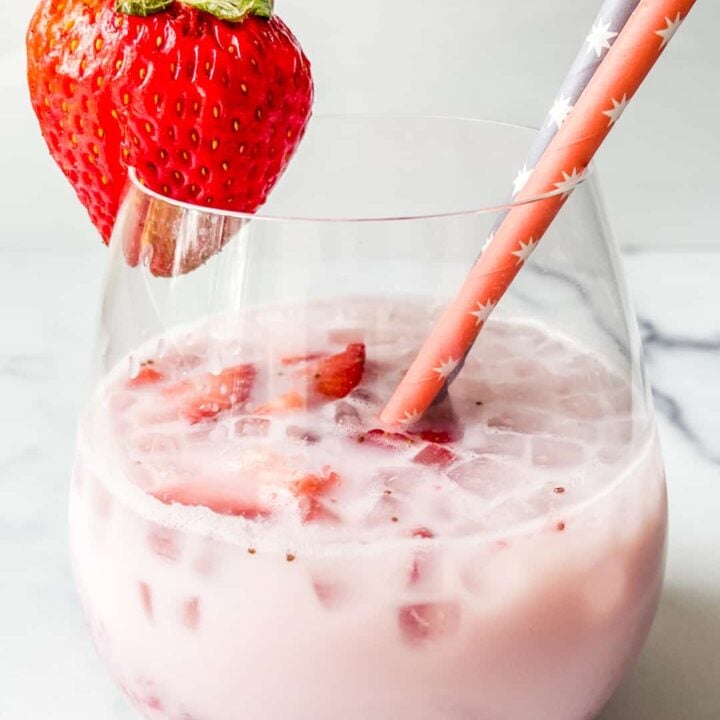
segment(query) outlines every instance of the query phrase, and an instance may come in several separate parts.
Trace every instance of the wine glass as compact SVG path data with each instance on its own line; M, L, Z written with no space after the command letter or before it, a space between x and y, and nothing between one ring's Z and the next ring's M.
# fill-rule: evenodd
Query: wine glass
M506 190L533 135L528 128L486 121L425 117L328 116L314 118L296 158L262 210L251 216L178 203L151 192L132 175L110 247L98 346L96 382L80 422L70 505L71 542L78 591L94 641L110 671L141 716L158 720L401 720L578 720L595 717L641 649L654 615L662 581L667 520L664 475L638 334L615 244L608 232L593 173L578 181L565 207L482 331L456 381L422 420L397 427L381 426L378 415L442 310L460 286L506 204Z

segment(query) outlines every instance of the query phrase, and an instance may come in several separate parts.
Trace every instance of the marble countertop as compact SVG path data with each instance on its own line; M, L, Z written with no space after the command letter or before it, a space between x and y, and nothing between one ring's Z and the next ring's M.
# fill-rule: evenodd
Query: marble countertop
M0 349L0 638L0 717L10 720L130 720L134 717L96 658L76 604L68 564L65 523L66 496L72 455L75 419L87 382L104 256L102 247L92 247L76 252L0 250L0 323L5 341ZM650 376L653 381L670 487L671 529L666 586L659 615L641 661L603 714L601 720L716 720L720 715L720 685L709 671L720 650L720 521L720 283L720 253L640 253L626 256L626 266L645 341Z

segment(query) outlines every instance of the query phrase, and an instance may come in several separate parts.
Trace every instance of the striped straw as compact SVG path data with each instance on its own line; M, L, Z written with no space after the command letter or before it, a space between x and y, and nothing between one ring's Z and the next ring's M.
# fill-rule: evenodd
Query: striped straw
M595 73L615 39L621 32L640 0L605 0L594 22L556 96L553 105L535 138L525 161L513 183L513 198L523 189L539 160L565 121ZM501 224L504 215L498 218L495 229Z
M696 0L641 0L580 97L537 164L523 189L518 194L514 205L473 268L461 289L436 325L381 415L381 420L388 424L412 424L420 419L458 367L500 299L531 254L603 142L694 4ZM531 201L550 192L557 193L541 200Z

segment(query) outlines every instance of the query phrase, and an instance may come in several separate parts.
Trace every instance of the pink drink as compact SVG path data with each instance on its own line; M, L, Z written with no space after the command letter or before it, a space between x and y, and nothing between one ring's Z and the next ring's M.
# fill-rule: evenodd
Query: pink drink
M664 479L655 436L637 434L631 389L594 355L536 325L491 321L446 401L426 423L389 436L374 419L423 338L423 305L358 302L265 311L233 321L217 319L146 345L101 383L82 422L71 500L72 547L80 595L97 645L133 703L148 719L186 720L585 720L597 713L641 648L654 614L662 577L666 516ZM368 357L360 384L341 400L312 392L324 357L342 354L361 342ZM188 385L195 377L227 378L222 369L245 367L239 384L199 383L212 397L188 412Z

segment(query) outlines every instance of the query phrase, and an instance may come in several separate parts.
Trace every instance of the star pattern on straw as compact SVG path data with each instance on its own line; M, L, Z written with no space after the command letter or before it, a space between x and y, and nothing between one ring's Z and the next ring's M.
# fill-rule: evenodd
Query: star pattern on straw
M612 108L603 112L609 119L609 126L614 125L620 118L629 102L627 94L623 94L622 100L618 101L613 98L611 100L613 104Z
M489 300L484 304L479 301L477 302L478 310L469 313L476 318L476 325L479 326L487 321L487 320L495 308L497 303Z
M492 232L488 237L485 242L481 250L481 254L483 254L493 242L495 236L495 232Z
M519 244L519 249L511 253L514 256L518 258L517 265L524 264L528 259L535 249L537 245L537 241L531 237L527 243L520 241Z
M549 120L550 124L555 124L558 129L561 128L573 108L570 96L560 95L555 101L549 112Z
M581 177L583 173L578 172L577 168L573 168L572 172L569 174L563 171L562 174L563 179L561 181L554 184L555 188L561 191L564 196L569 195L570 194Z
M422 414L419 410L415 409L412 411L405 411L403 417L399 420L400 424L410 426L414 424L422 418Z
M590 53L594 52L599 59L605 51L610 49L611 45L611 40L618 36L617 32L610 31L610 22L605 23L602 18L598 18L585 42L589 45L588 52Z
M666 27L654 32L662 39L660 47L661 50L665 48L679 28L683 21L683 20L679 11L676 16L675 20L665 17Z
M459 365L459 360L449 357L445 362L440 361L439 366L433 369L433 372L437 373L439 377L443 381L449 377Z
M525 187L533 172L534 168L528 168L525 163L513 182L513 197L519 194Z

